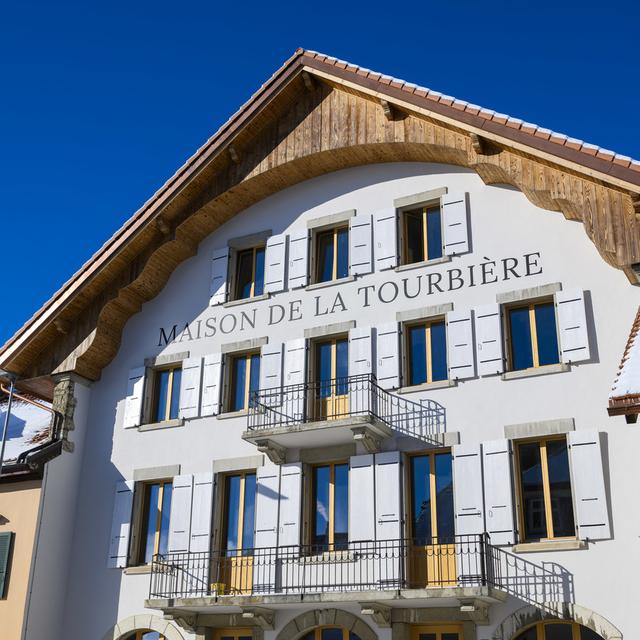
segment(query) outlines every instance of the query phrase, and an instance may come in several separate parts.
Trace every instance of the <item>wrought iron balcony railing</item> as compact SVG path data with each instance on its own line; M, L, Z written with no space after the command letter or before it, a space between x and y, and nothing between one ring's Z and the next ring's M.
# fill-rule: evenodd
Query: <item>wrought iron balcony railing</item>
M434 400L425 400L419 403L395 395L380 387L372 373L268 389L257 390L251 393L248 415L248 430L254 432L327 420L338 420L351 417L361 417L379 421L395 431L427 441L432 441L434 437L445 432L446 424L446 409Z

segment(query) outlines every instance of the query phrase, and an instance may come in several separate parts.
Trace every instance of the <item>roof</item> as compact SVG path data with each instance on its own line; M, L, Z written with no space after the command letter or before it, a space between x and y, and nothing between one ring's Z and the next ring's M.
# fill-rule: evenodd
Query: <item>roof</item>
M616 377L611 391L609 395L609 414L633 416L640 414L640 307L634 320Z
M13 398L3 465L16 460L18 456L47 441L50 435L51 419L51 414L45 410L18 398ZM8 400L4 399L0 404L0 425L3 425L6 414ZM51 405L26 393L25 398L39 402L47 406Z
M102 332L119 336L126 320L163 287L163 272L146 292L132 285L144 275L149 280L151 270L160 271L150 258L159 255L150 225L153 220L166 239L162 242L177 241L177 228L171 228L163 218L182 196L198 203L198 194L185 196L212 166L232 150L232 145L256 123L275 118L272 106L297 82L304 89L300 80L307 74L322 83L391 103L393 108L404 109L471 136L478 136L529 157L534 156L541 166L557 166L570 177L577 174L594 183L616 190L616 202L593 198L599 215L590 210L582 217L590 237L601 242L600 251L607 261L623 268L633 282L628 265L640 261L640 242L635 217L626 216L629 197L634 206L640 206L640 162L593 145L393 77L381 74L317 52L299 49L251 97L15 334L0 350L0 367L25 375L42 375L42 368L59 371L58 364L95 380L100 368L73 369L78 357L68 358L70 352L80 348L89 349L96 343L96 327L103 320ZM539 207L549 202L568 217L579 219L572 197L582 197L581 185L575 186L559 177L552 186L540 186ZM108 304L118 305L120 315L118 325L102 318ZM71 331L69 325L75 323L85 310L93 325L82 328L83 333ZM64 340L75 341L65 353L50 354L43 351ZM112 346L106 349L103 342L98 346L105 351L101 363L116 354ZM488 160L473 166L479 173L491 165ZM27 370L27 364L33 369L38 360L46 362L36 373ZM187 247L182 255L193 255L194 247ZM129 283L121 275L130 270ZM118 289L105 294L107 285ZM507 166L498 177L502 181Z

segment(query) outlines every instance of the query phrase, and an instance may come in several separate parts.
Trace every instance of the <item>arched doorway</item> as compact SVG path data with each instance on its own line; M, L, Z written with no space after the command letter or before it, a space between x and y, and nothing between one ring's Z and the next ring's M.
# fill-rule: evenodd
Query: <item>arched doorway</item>
M590 629L575 622L570 621L552 620L538 622L519 632L514 636L513 640L603 640L602 636Z
M138 630L133 632L129 635L124 638L124 640L165 640L165 636L156 631L148 630Z

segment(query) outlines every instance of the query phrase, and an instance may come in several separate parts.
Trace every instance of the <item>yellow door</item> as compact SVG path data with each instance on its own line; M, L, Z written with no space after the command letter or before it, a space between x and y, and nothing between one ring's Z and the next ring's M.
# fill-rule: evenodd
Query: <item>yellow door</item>
M411 505L412 515L411 524L412 537L410 555L410 583L413 588L440 587L455 586L457 581L456 547L454 533L453 491L451 452L431 452L426 454L413 456L411 460Z
M348 341L345 337L322 342L316 343L315 354L315 380L313 400L313 412L315 420L331 420L346 417L349 411L348 388Z

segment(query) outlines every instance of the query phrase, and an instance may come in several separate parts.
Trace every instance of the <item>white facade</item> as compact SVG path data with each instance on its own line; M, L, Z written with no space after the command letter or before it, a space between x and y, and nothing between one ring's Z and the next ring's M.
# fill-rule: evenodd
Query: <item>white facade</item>
M478 477L474 468L468 469L469 488L462 488L463 466L453 466L458 533L488 531L494 545L538 566L560 567L572 589L570 602L605 619L628 638L635 637L635 576L640 568L638 549L639 516L633 507L638 483L638 434L620 418L608 418L605 411L609 389L640 295L620 272L605 264L579 224L534 206L515 188L485 185L475 173L450 166L414 163L368 165L320 177L287 189L242 212L200 244L197 255L178 267L162 292L126 324L119 353L91 387L85 424L75 427L86 431L74 516L62 513L69 553L68 583L60 622L32 610L25 637L69 640L104 637L119 621L151 614L162 619L162 612L144 608L149 592L150 574L120 567L110 554L115 491L118 483L153 477L153 469L177 469L176 475L211 474L222 469L262 468L269 460L241 436L247 428L247 415L221 415L215 385L223 384L216 367L233 343L253 339L277 354L284 343L284 385L304 380L308 372L286 364L286 345L327 331L327 325L341 325L333 331L367 335L368 327L377 329L377 355L370 362L350 363L350 373L373 373L389 392L417 403L429 398L446 408L446 446L459 444L459 453L484 450L484 493L473 479ZM601 449L602 471L598 455L581 458L571 450L573 500L580 539L598 538L573 549L551 541L535 553L524 545L514 552L515 533L508 530L511 511L517 511L517 489L501 481L503 471L486 456L500 453L498 441L571 429L568 442L586 442L597 432ZM483 318L506 300L529 299L537 288L561 305L577 293L584 295L576 313L557 312L561 349L566 364L538 370L535 375L502 376L502 337ZM380 336L390 327L425 314L449 315L449 367L459 366L450 383L406 390L400 346L397 362ZM444 246L458 246L461 254L411 268L397 268L387 251L395 226L383 220L394 215L399 200L418 194L444 191ZM214 264L236 238L264 232L289 238L286 274L275 263L266 267L269 297L239 305L219 304L224 273ZM127 395L144 394L130 374L156 357L178 355L197 365L197 374L183 384L182 422L145 431L136 415L127 414ZM330 286L308 286L304 267L308 229L320 218L354 210L365 230L350 230L365 242L351 245L351 276ZM263 606L275 612L274 628L263 631L266 640L275 640L288 621L311 609L342 609L359 617L383 640L393 633L362 614L360 604L372 598L262 605L258 596L251 606ZM478 640L493 639L508 616L529 603L511 596L489 607L487 619L475 629ZM428 448L424 441L398 434L381 442L384 452L399 451L406 470L406 453ZM306 458L300 450L332 444L332 434L314 432L286 452L287 464ZM391 607L460 607L459 596L388 602ZM351 498L349 530L367 529L365 496ZM461 500L482 501L471 525L461 522ZM469 220L468 234L461 233L460 209L447 219L447 206L462 201ZM590 523L584 501L600 500L597 515L606 514L606 521ZM471 345L457 353L454 323L468 323L456 337L473 336ZM200 610L201 615L242 611L221 602ZM570 342L582 308L586 343ZM43 573L36 569L35 585L59 582L56 572ZM362 444L340 438L357 455L367 454ZM399 537L408 537L408 514L403 512ZM509 515L499 523L492 507L505 507ZM196 547L206 551L211 543L205 534ZM592 464L593 482L584 481ZM212 528L219 522L215 503ZM184 639L197 636L181 628ZM508 475L511 456L504 451Z

